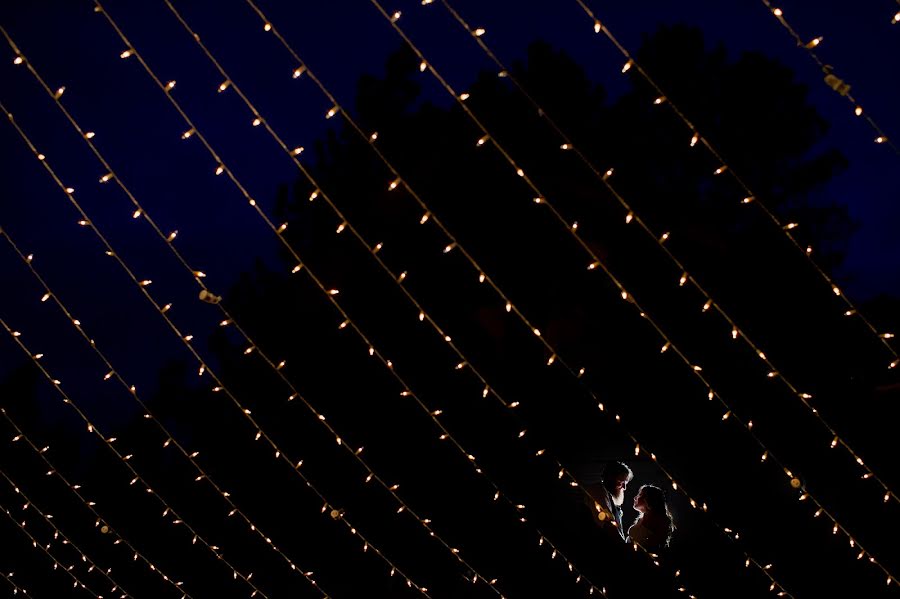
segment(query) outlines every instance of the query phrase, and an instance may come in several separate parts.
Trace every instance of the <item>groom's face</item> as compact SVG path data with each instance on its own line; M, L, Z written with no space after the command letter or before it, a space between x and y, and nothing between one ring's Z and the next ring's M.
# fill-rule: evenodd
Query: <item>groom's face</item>
M623 475L616 478L614 484L613 490L611 492L611 496L614 504L617 506L623 505L625 496L625 492L628 482L628 475Z

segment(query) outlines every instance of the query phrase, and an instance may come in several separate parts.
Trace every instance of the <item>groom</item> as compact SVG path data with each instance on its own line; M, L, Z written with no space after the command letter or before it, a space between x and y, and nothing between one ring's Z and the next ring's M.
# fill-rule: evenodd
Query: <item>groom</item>
M625 493L628 483L633 479L633 473L628 466L621 462L611 461L604 466L599 484L587 485L587 490L595 502L591 509L595 514L595 520L605 526L612 525L616 530L622 541L626 541L625 532L622 523L622 504L624 503Z

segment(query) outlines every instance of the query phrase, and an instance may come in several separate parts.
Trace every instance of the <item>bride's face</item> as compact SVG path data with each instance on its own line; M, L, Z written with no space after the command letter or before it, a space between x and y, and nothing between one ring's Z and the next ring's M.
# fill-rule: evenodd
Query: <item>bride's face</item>
M643 492L639 492L635 497L633 504L635 510L642 513L646 511L647 506L643 496Z

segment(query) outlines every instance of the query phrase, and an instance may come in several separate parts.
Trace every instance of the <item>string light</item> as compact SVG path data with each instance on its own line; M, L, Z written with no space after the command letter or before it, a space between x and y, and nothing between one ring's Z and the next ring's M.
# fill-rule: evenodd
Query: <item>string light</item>
M235 85L234 87L235 91L243 98L246 100L240 91ZM389 360L385 360L384 363L389 367L387 368L392 368L392 364ZM177 11L175 11L174 7L167 3L172 11L177 15ZM331 204L330 199L323 195L323 199L324 197L330 206ZM267 125L267 130L275 137L274 133ZM229 170L229 175L234 181L233 174L232 176ZM374 256L374 254L376 253L370 248L370 252L372 252ZM202 44L199 44L199 40L198 40L195 39L202 48ZM484 577L481 577L486 580L491 580ZM179 16L179 21L180 19L184 25L183 21ZM282 148L286 147L286 145L285 147L282 141L281 144L284 147ZM221 67L218 67L218 65L216 62L217 66L221 71ZM213 60L211 56L209 57L215 62L214 59ZM449 341L449 336L447 339L448 343ZM299 163L297 167L300 167ZM480 468L478 468L478 471L480 471ZM311 272L310 275L312 276ZM237 183L236 180L235 183ZM324 287L321 288L324 289Z
M34 510L54 532L53 540L61 539L62 544L72 548L79 556L82 562L88 566L87 573L95 570L112 585L110 593L122 592L126 597L131 595L118 583L112 578L111 569L106 569L97 565L90 557L57 527L51 515L48 515L37 506L25 493L20 486L6 473L0 470L0 474L12 488L15 494L23 498L26 505L21 510ZM48 551L53 542L51 542L46 544ZM9 510L5 510L9 514Z
M142 290L145 296L163 317L167 324L183 341L186 347L201 364L205 364L197 352L188 342L190 336L183 335L173 322L166 316L171 304L162 307L147 293L146 289L138 284L138 288ZM262 430L253 419L248 410L241 407L234 395L223 386L219 378L207 367L207 371L217 384L212 390L216 392L224 391L234 404L241 408L246 418L251 424L255 430ZM91 223L91 228L107 249L107 254L115 259L135 283L140 283L138 279L127 265L112 248L99 230ZM294 463L283 455L270 437L266 434L266 440L290 466L292 471L296 473L303 481L306 486L326 502L325 498L305 475L295 468ZM241 573L227 562L222 559L221 555L215 547L203 541L206 546L212 549L218 558L231 568L234 576L243 580L253 588L254 592L264 597L266 596L254 586L247 575ZM119 186L136 206L140 206L135 198L121 180L117 176L116 181ZM17 124L13 123L17 131L32 151L36 153L34 146ZM363 535L345 519L343 522L346 528L352 531L351 534L361 539L366 540ZM88 139L87 142L92 150L105 167L112 171L110 166L91 143ZM63 112L74 128L80 130L79 126L61 104L57 102L58 106ZM45 161L44 167L61 188L61 183L55 173ZM147 215L146 219L158 235L164 238L164 234ZM87 219L87 215L74 199L69 195L70 200L78 211ZM379 549L373 552L388 564L393 564ZM420 585L412 583L411 579L403 575L418 590L427 597L427 592ZM45 89L47 89L38 73L29 65L32 73ZM159 500L164 500L147 485L148 492L155 495ZM131 469L135 476L139 475L131 468L130 464L125 464ZM170 243L165 244L174 251L174 246ZM68 398L64 396L67 403L74 406ZM172 441L171 437L164 445L168 446ZM91 425L84 415L79 411L87 423ZM6 111L5 107L0 103L0 109ZM189 269L190 267L182 259L182 263ZM110 444L106 445L111 448L116 449ZM174 513L171 509L167 507L168 511ZM194 279L199 282L199 276ZM142 58L138 56L143 65ZM63 391L58 388L59 393ZM107 440L101 436L105 442ZM118 456L122 457L117 451ZM110 18L104 11L105 15Z
M15 595L21 593L24 597L28 598L32 597L25 588L20 586L13 580L15 572L10 572L0 571L0 576L2 576L12 588L13 592L12 594Z
M298 58L294 52L294 58L299 61L300 60L299 57ZM538 330L537 332L537 329L534 329L535 334L538 335L540 334ZM482 280L483 282L484 277L483 273L481 276L480 274L480 280ZM266 18L257 10L259 9L256 9L257 11L260 15L261 17ZM349 119L345 114L345 118L348 118L348 122L349 120ZM543 451L539 453L542 455L543 453ZM519 402L515 402L513 403L517 403ZM328 93L326 92L325 92L326 94ZM398 183L399 185L399 182ZM371 354L371 351L370 352ZM442 437L443 439L443 436Z
M755 201L756 197L744 180L735 173L733 169L729 169L732 180L747 194L741 202L745 204L754 203L774 225L782 231L791 243L796 248L805 256L812 267L830 287L834 287L834 282L821 266L812 258L812 252L808 252L789 231L784 230L782 221L763 202ZM607 26L602 31L607 38L628 61L626 66L635 66L638 73L658 95L665 95L665 93L647 71L638 65L626 49L612 33ZM877 336L880 332L865 316L858 311L849 298L842 296L845 307L851 311L870 332ZM679 107L670 101L668 105L672 107L673 114L684 123L689 130L699 136L699 132L696 127ZM720 152L704 136L697 137L714 158L721 164L726 164ZM573 0L592 22L598 19L584 0ZM893 360L899 360L900 356L888 342L882 340L882 345L891 355ZM879 136L887 137L871 120L870 122ZM862 108L855 103L854 110L858 116L862 114ZM900 152L892 143L891 145L896 152Z
M416 54L418 56L424 58L421 52L412 43L402 30L395 23L393 27ZM432 70L433 74L452 96L456 94L452 89L439 75L433 68ZM481 129L483 134L489 134L469 110L462 104L463 109L470 117L477 126ZM497 143L495 139L494 146L498 148L510 164L515 168L515 164L512 159ZM762 444L761 440L751 432L752 424L745 423L741 422L757 443ZM371 0L373 5L384 15L384 11L376 0ZM697 365L690 365L698 376L703 380L699 373L702 369ZM635 301L635 308L641 312L641 316L652 321L647 314L640 309ZM621 288L621 285L612 277L611 273L604 268L607 275ZM532 187L533 191L544 197L536 187L529 181L529 185ZM652 323L654 327L660 335L665 336L656 324ZM724 164L720 168L720 172L725 172L728 166ZM622 292L623 298L628 299L627 293L623 290ZM483 43L480 39L478 42L484 48ZM720 402L727 406L721 398L719 397ZM585 247L586 250L590 251L589 247ZM691 364L685 360L686 364ZM446 2L442 3L447 6Z
M53 571L62 571L70 577L73 582L73 587L81 589L96 599L102 599L102 597L86 586L74 572L72 568L67 567L60 563L56 557L51 554L47 546L41 543L28 531L23 523L17 520L5 506L0 505L0 509L31 541L33 547L40 550L48 556L53 563Z
M282 42L284 43L286 48L291 52L294 59L299 61L300 60L298 56L296 56L296 54L289 46L286 42ZM253 2L248 2L257 12L262 18L266 18L265 17L252 3ZM325 93L327 97L328 96L331 101L335 101L333 99L327 91L323 89L323 93ZM351 125L351 126L355 126L351 119L345 114L345 117ZM484 282L484 275L483 273L479 275L479 280L483 282ZM487 385L485 388L485 395L487 395L487 391L489 388ZM387 162L385 162L392 171L394 170ZM507 308L509 311L510 307L510 305L508 302L507 304ZM583 373L583 368L579 373L578 377L579 376ZM359 131L360 135L364 136L360 129ZM486 138L482 138L486 141L488 139ZM381 160L384 160L383 156ZM655 456L653 458L655 461Z
M833 67L827 64L816 54L815 50L823 40L822 36L817 37L805 42L784 16L782 10L773 7L769 0L760 0L763 5L768 8L782 27L794 40L798 47L805 49L807 53L824 75L825 83L840 95L845 97L852 106L857 117L862 115L860 104L849 92L851 86L833 73ZM881 144L887 142L888 138L877 123L867 115L864 119L876 134L875 143ZM891 143L892 150L900 157L900 148Z
M88 432L97 437L103 445L119 459L134 478L134 482L140 482L149 494L159 501L165 508L163 512L164 517L170 515L194 537L199 540L221 562L231 569L234 577L240 578L262 597L267 597L250 581L248 577L242 574L226 559L216 547L205 540L166 502L164 498L149 485L134 468L131 463L116 447L110 437L103 435L99 428L95 425L61 387L61 382L50 375L48 371L40 361L32 360L61 397L64 403L74 410L87 427ZM26 355L33 356L18 336L13 335L14 341ZM9 333L13 332L5 321L0 317L0 326ZM38 451L41 455L46 454L48 447ZM95 503L88 501L87 506L94 507ZM135 552L135 559L141 557ZM172 579L166 578L167 583ZM6 415L5 409L1 411Z
M236 183L238 183L237 182L232 173L227 169L226 169L224 165L220 165L224 172L227 172L230 178ZM103 13L106 14L107 18L117 31L121 37L125 38L124 37L121 32L114 24L108 14ZM142 59L141 63L150 74L152 75L152 74L146 64ZM326 292L330 295L333 295L337 293L337 290L329 290ZM407 578L407 583L411 585L412 586L416 586L416 588L421 588L417 585L413 585L411 584L411 580ZM204 145L207 145L208 149L210 149L207 144L204 139ZM390 361L387 361L388 366L391 366ZM324 420L324 417L320 416L320 420ZM173 11L174 13L174 7L169 6ZM242 190L245 194L246 196L246 191L241 188ZM279 452L276 451L276 456L277 458ZM459 559L464 563L466 562L460 558L457 559ZM435 536L432 530L431 532L432 536ZM231 84L230 80L229 79L229 84ZM155 77L154 75L154 79L156 79ZM185 116L186 119L186 115L182 115ZM466 564L469 568L468 564ZM248 412L249 414L249 411L245 411ZM157 81L158 83L158 78Z

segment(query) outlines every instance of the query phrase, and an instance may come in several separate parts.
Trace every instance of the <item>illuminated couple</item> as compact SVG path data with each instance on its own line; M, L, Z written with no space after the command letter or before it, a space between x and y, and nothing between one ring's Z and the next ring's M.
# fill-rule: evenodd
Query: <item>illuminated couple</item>
M587 486L588 491L594 502L592 509L595 521L605 526L612 526L623 541L637 544L650 552L658 552L668 546L675 528L668 505L665 490L653 485L642 485L633 500L633 508L638 512L638 516L632 524L626 528L623 524L622 519L626 488L633 478L633 473L629 467L623 463L614 461L606 464L603 470L600 483Z

